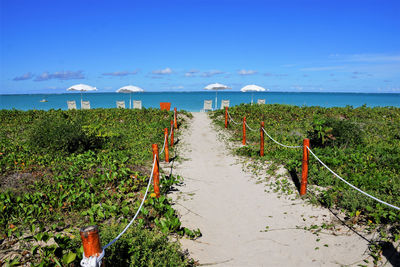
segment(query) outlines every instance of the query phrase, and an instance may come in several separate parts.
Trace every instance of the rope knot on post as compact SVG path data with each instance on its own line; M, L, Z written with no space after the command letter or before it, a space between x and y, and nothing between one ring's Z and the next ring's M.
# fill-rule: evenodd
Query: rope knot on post
M225 128L228 128L228 107L225 107Z
M152 144L153 157L155 161L154 166L154 174L153 179L154 193L155 193L157 198L161 197L160 196L159 177L159 160L158 145L156 144Z
M178 128L177 121L177 109L175 106L174 111L174 128L177 129Z
M165 162L167 162L168 164L169 160L169 152L168 145L169 147L168 142L168 128L166 128L165 127L164 132L165 152L164 150L165 158Z
M246 116L244 116L243 119L243 128L242 133L243 131L243 137L242 144L245 145L246 145Z
M300 188L300 196L302 196L306 194L307 190L308 170L309 152L310 140L308 139L304 139L303 142L303 150L302 169L302 176Z
M260 155L261 157L264 156L264 121L262 121L260 125Z
M81 240L82 238L84 252L83 253L83 258L81 261L81 266L88 267L96 267L101 266L102 262L102 258L103 258L105 254L104 249L101 248L99 235L99 231L97 226L88 226L81 229L80 232Z
M171 125L170 140L170 146L173 147L174 145L174 124L172 119L171 121Z

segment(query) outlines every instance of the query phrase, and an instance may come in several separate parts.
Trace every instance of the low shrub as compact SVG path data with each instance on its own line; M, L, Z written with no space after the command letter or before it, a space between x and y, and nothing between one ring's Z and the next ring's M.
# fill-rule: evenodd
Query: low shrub
M169 242L168 235L135 227L130 227L124 235L122 235L120 239L106 250L106 255L104 260L106 265L115 266L187 266L191 265L185 257L180 251L178 243ZM118 224L110 227L104 227L104 230L100 231L102 240L109 242L122 231L123 225Z
M105 140L92 134L89 134L84 131L82 127L82 123L79 119L77 120L70 121L65 118L62 118L54 116L48 116L37 119L33 124L28 134L28 143L31 148L43 151L43 150L55 152L64 152L68 153L81 152L97 148L101 148Z
M361 144L363 139L363 131L359 125L349 120L344 119L328 118L324 119L314 118L312 127L314 128L306 133L309 137L313 147L336 147L334 146L342 147L355 146Z

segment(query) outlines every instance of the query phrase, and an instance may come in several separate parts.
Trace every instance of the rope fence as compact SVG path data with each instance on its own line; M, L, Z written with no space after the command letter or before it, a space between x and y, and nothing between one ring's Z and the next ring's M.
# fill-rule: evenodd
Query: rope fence
M260 156L264 155L264 133L275 143L282 147L296 149L303 148L302 173L302 177L300 187L300 195L302 196L306 194L307 189L308 169L309 153L323 166L328 170L336 177L349 186L355 190L372 199L380 203L392 208L400 211L400 208L394 205L390 204L371 195L358 188L341 177L337 174L318 158L315 154L310 148L309 139L303 139L303 146L296 146L286 145L279 142L272 137L267 132L264 127L264 122L261 122L260 133ZM246 143L246 128L252 131L257 131L249 126L246 121L246 117L243 117L243 145L247 144ZM231 116L227 107L225 110L225 128L228 128L229 122L233 122L235 125L239 125L240 123L235 122Z
M82 259L80 263L82 267L97 267L102 266L102 260L105 255L105 250L119 240L122 235L126 232L133 223L141 211L150 189L151 182L153 181L154 191L157 198L160 198L159 176L159 158L158 147L157 143L152 145L153 155L153 163L151 172L145 193L137 211L133 217L123 230L111 241L103 247L101 247L100 242L99 231L97 226L88 226L80 229L80 233L83 245L83 250L84 250ZM173 142L174 129L177 129L177 111L174 107L174 117L171 123L170 133L168 135L168 128L164 128L164 143L160 153L165 152L165 161L169 163L168 154L168 139L172 139L170 145L173 146Z
M319 163L332 173L335 176L343 182L357 191L378 202L385 205L395 209L398 210L400 210L400 208L394 205L390 204L375 197L367 193L353 185L337 174L331 169L315 155L315 154L308 146L307 149Z
M108 247L112 245L125 233L135 220L140 212L146 199L153 177L156 164L157 164L157 156L154 156L153 166L147 187L144 196L138 209L134 216L128 224L115 238L102 248L100 254L99 251L92 253L92 242L93 238L88 237L95 235L98 237L93 239L98 240L100 245L100 242L98 235L98 231L97 227L90 226L82 229L80 231L83 243L84 252L83 253L83 258L80 263L82 267L94 267L101 266L103 257L105 256L105 251ZM96 247L101 247L98 244Z

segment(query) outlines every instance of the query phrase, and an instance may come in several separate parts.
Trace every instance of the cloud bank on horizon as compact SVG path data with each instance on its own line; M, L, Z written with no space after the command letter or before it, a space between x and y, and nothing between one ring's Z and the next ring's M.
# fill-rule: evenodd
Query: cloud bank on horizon
M332 2L303 0L299 1L208 1L192 1L183 5L181 1L132 2L121 1L92 3L74 0L55 3L47 1L37 3L25 2L23 9L18 1L4 0L0 9L0 52L0 94L40 92L63 92L72 84L80 82L95 86L102 91L113 91L127 84L135 84L147 90L174 90L199 91L207 84L217 82L229 85L236 91L246 84L258 84L273 91L372 92L400 92L400 21L397 17L400 12L400 1L388 0L383 6L379 0L363 1L336 1ZM74 13L71 19L64 19Z

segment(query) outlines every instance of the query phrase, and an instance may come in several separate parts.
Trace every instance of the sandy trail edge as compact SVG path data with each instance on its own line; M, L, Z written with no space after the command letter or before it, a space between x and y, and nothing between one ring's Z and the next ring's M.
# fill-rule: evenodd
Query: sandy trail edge
M184 186L178 187L179 191L171 194L184 226L193 229L200 228L203 236L197 240L180 239L184 249L189 250L191 256L203 265L237 266L336 266L366 264L363 260L367 258L372 265L372 260L368 255L368 242L363 238L347 229L342 229L338 236L327 234L316 235L296 227L309 227L314 224L320 225L324 221L331 221L333 215L325 209L308 205L299 199L293 200L280 197L274 193L265 193L266 186L262 184L255 184L256 180L248 173L242 171L242 165L237 163L237 159L229 153L224 143L218 140L216 131L206 113L193 113L194 117L183 136L180 144L179 153L185 160L179 163L175 163L174 174L184 176ZM264 231L267 225L270 231Z

